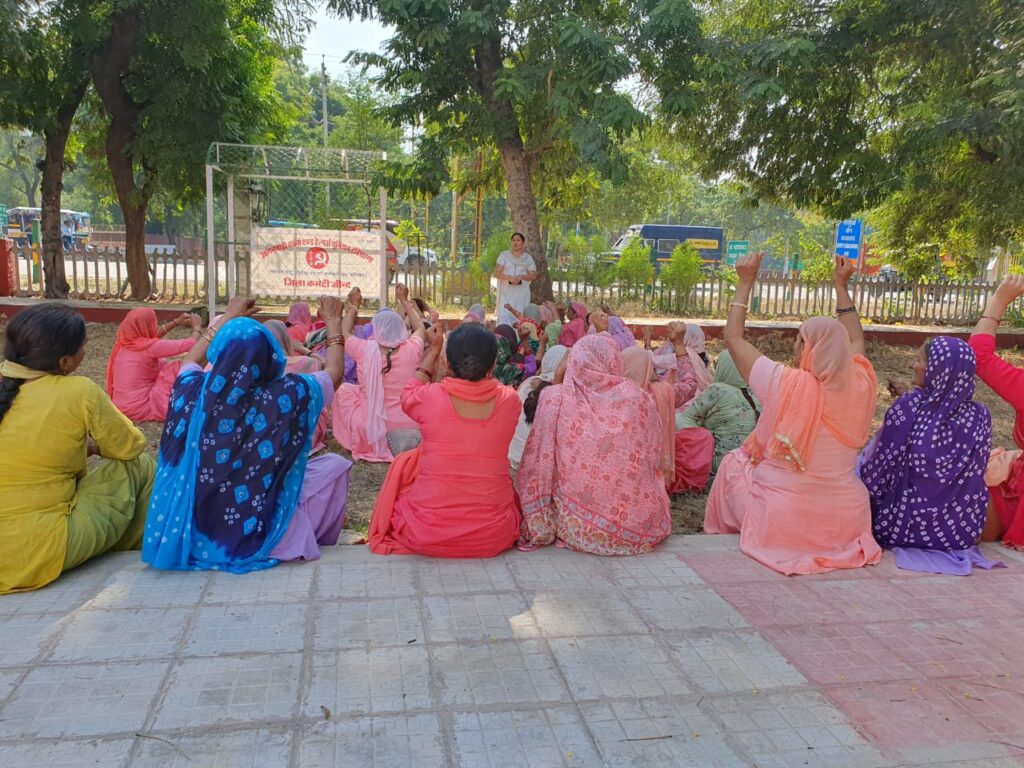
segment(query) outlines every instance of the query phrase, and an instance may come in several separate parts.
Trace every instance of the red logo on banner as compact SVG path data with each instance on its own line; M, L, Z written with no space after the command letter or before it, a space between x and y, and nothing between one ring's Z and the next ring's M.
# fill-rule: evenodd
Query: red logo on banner
M306 259L307 263L311 268L319 270L327 267L329 263L329 254L325 249L317 247L309 249L306 254Z

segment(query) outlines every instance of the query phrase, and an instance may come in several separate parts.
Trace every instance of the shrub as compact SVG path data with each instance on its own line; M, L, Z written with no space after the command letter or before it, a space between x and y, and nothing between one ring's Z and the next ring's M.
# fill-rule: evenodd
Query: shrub
M491 275L496 267L498 258L502 252L511 248L511 241L512 231L511 227L506 226L493 231L483 244L479 267Z
M664 286L673 289L676 293L677 301L687 294L701 281L701 260L699 254L693 246L684 242L676 246L671 255L669 262L662 267L661 274L661 281Z
M620 254L615 270L618 280L632 292L635 292L651 282L654 274L654 267L650 260L651 254L650 248L644 245L640 238L634 238Z

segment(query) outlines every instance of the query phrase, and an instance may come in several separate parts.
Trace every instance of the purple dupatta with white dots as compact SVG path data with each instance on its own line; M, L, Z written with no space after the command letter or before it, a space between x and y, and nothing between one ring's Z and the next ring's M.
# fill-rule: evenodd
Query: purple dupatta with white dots
M323 407L323 391L314 377L285 373L286 353L263 325L245 317L228 322L217 334L208 351L210 371L185 370L174 384L161 442L156 479L150 501L143 544L143 560L159 569L207 569L247 572L277 565L269 553L282 537L296 509L316 422Z
M974 546L984 525L988 498L984 475L991 447L991 415L985 406L972 400L975 389L975 355L964 341L939 335L931 340L927 355L924 387L902 395L890 406L880 432L861 460L860 476L870 493L874 536L883 547L909 547L927 550L960 551Z

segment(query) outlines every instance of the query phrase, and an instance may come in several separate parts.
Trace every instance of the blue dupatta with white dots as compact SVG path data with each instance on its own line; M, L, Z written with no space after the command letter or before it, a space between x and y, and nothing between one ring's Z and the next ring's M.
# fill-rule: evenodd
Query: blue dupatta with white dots
M240 573L272 567L279 562L269 556L289 525L297 506L315 426L324 402L320 384L313 376L285 374L286 354L271 333L259 323L247 318L238 318L222 326L208 350L209 371L190 370L180 374L171 392L168 414L160 445L157 472L147 516L141 559L156 568L178 570L222 570Z

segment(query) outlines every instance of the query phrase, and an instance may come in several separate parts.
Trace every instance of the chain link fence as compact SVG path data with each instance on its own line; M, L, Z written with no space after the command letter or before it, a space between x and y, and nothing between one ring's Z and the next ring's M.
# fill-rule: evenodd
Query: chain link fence
M267 304L283 304L324 294L344 296L352 287L358 286L370 304L386 304L389 264L393 270L399 256L392 238L396 224L387 219L387 192L373 187L373 179L386 157L383 153L331 148L224 144L215 142L209 148L206 165L208 270L218 290L207 295L212 313L216 304L234 295L250 295Z

